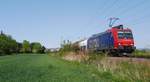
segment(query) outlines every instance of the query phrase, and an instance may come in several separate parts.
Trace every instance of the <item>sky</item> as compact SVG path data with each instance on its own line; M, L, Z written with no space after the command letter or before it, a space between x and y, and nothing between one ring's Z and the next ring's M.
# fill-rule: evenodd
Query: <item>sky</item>
M135 44L137 48L146 48L146 47L150 48L150 14L150 0L0 0L0 30L1 30L5 31L3 32L10 35L19 42L22 42L23 40L27 40L31 42L40 42L48 48L54 48L59 47L62 40L67 40L76 41L83 38L87 38L94 34L98 33L103 32L108 29L109 19L111 17L116 17L120 19L113 25L123 24L124 26L132 29L135 41Z

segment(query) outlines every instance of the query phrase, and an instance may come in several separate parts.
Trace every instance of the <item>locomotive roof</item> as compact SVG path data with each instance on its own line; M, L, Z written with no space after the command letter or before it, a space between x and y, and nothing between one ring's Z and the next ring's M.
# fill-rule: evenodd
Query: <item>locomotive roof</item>
M96 37L100 35L105 34L107 31L99 33L96 34L94 34L90 37Z
M104 32L99 33L95 34L94 34L89 38L93 38L106 33L111 32L112 32L113 28L115 31L115 29L119 31L119 30L122 31L131 31L131 29L127 28L123 28L123 25L117 25L119 26L115 26L110 29L109 29Z

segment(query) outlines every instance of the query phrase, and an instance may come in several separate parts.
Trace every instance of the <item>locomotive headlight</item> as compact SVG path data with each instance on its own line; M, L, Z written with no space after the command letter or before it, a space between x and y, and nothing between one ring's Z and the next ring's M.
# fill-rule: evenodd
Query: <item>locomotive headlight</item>
M118 43L118 45L121 45L121 43Z
M132 46L135 44L130 44Z

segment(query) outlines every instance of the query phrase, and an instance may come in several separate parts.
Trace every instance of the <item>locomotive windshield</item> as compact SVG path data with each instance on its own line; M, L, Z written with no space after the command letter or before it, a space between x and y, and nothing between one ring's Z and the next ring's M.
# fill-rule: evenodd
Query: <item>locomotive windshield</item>
M119 39L123 39L124 37L124 32L120 31L118 33L118 37Z
M123 38L129 39L133 39L133 37L132 32L127 32L119 31L118 34L118 38L121 39L125 39Z

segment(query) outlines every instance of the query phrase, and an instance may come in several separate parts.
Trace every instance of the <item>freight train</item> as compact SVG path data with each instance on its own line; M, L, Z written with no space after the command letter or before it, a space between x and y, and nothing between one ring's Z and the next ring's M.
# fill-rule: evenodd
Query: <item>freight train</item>
M109 29L104 32L92 35L92 36L85 40L80 42L79 46L81 46L79 47L89 52L97 52L101 51L103 52L107 52L111 54L117 54L115 55L124 54L132 53L135 49L136 48L134 44L134 40L133 35L131 29L127 28L124 28L123 25L117 25L119 26L115 26Z

